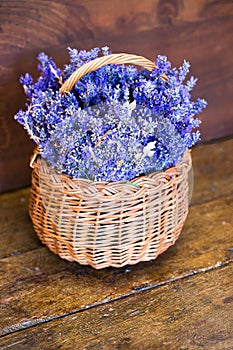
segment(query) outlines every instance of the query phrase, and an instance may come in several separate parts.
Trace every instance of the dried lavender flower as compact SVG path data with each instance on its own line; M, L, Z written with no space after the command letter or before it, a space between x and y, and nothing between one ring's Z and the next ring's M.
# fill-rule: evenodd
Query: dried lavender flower
M62 73L53 60L43 53L38 56L39 63L38 68L42 73L36 83L27 72L20 80L29 99L26 111L21 110L16 114L15 119L22 124L39 148L42 156L58 173L65 174L74 178L84 177L100 181L112 181L129 180L135 177L151 171L160 171L178 163L186 149L192 147L200 138L199 128L200 120L196 117L207 105L204 99L191 100L191 92L196 83L197 79L192 77L184 83L190 67L186 60L179 69L172 68L170 63L165 56L157 56L156 67L151 73L143 69L139 70L133 66L115 65L108 65L88 74L75 84L72 90L63 96L59 92L61 80L65 80L81 65L98 57L100 52L104 55L109 55L111 50L106 46L101 49L95 48L89 51L68 48L70 57L70 64L66 65ZM166 74L168 78L168 83L161 79L161 74Z

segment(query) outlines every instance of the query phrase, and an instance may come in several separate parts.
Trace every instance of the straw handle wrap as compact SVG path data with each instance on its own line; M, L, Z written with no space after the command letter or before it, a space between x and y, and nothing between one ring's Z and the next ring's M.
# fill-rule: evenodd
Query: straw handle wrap
M77 81L87 74L103 66L110 64L131 64L142 67L142 68L146 69L151 72L153 69L157 68L155 64L151 61L145 57L132 54L121 53L117 54L112 54L100 57L97 58L83 65L74 72L72 74L63 84L60 89L60 93L63 94L69 92L73 87ZM161 77L164 81L168 81L166 75L161 75Z

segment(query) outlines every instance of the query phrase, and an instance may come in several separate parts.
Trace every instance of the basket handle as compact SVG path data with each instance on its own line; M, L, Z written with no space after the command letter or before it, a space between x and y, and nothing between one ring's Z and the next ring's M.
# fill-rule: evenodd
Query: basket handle
M142 56L132 54L120 53L118 54L112 54L100 57L86 63L76 70L72 74L63 84L60 89L60 93L63 94L69 92L73 87L77 81L87 74L103 66L110 64L131 64L142 67L142 68L146 69L150 72L157 67L153 62L146 58ZM165 74L160 76L166 82L169 80Z

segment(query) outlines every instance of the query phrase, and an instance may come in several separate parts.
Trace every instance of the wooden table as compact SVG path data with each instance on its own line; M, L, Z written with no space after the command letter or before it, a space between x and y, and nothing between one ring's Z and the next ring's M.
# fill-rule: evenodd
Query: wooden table
M38 241L28 215L28 204L29 192L28 188L0 195L0 281L1 285L0 332L0 349L51 349L115 349L119 350L126 349L233 349L233 153L233 138L216 143L201 145L193 149L193 157L195 184L189 215L181 235L176 244L154 261L117 269L111 268L96 270L90 267L64 261L52 253Z

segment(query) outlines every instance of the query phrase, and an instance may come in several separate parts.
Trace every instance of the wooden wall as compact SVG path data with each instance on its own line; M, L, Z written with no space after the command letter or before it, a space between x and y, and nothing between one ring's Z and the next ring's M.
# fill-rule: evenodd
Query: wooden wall
M44 51L50 55L60 64L65 63L68 59L66 51L67 46L75 47L79 49L87 49L108 44L114 52L128 52L144 55L152 59L158 54L166 54L174 66L180 65L184 58L190 61L192 65L192 73L200 78L194 96L202 96L208 100L209 106L201 116L202 121L202 140L208 140L233 134L232 98L231 93L233 54L233 2L229 0L49 0L0 0L0 72L1 76L0 85L0 192L30 184L30 171L28 165L28 159L33 147L22 127L13 120L13 115L24 106L25 100L21 87L18 81L20 75L28 71L36 75L36 57L39 51Z

